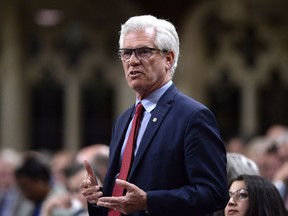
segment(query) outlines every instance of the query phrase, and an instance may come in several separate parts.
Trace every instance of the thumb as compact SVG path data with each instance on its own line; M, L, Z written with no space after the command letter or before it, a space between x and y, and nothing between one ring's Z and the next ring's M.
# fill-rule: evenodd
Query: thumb
M93 185L98 185L98 182L93 170L91 165L90 164L87 160L84 160L83 164L85 169L86 169L87 175L87 177L90 181L92 186Z
M124 188L128 191L133 191L131 190L135 189L135 186L132 184L124 180L118 179L116 179L116 184L119 185L119 186Z

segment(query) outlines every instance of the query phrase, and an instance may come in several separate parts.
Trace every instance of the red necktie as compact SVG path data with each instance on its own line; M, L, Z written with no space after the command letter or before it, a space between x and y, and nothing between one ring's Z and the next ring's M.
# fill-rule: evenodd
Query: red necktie
M126 145L126 146L123 153L121 166L120 171L118 178L122 180L127 180L127 179L131 165L133 160L134 152L134 148L137 138L137 136L142 116L143 112L143 105L139 102L136 107L136 110L133 118L132 125ZM124 188L119 186L115 183L112 194L112 196L123 196L124 192ZM109 211L108 216L119 216L122 214L118 211L116 211L112 209L109 209Z

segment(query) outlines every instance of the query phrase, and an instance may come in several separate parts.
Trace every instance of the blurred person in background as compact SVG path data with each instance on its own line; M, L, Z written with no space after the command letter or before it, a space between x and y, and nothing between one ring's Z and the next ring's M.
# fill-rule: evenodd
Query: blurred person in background
M97 153L94 157L91 162L91 165L94 171L94 173L97 179L99 185L103 186L103 184L106 174L108 166L109 158L109 156L105 154L99 153Z
M265 135L268 139L275 140L276 140L280 137L288 132L288 127L286 125L280 124L274 124L272 125L266 130Z
M109 148L110 147L105 144L99 143L100 144L95 144L81 148L77 153L75 158L76 162L84 164L83 163L85 160L91 163L92 167L97 179L99 186L103 186L104 179L106 174L107 170L109 155Z
M272 182L260 176L254 175L241 175L231 181L229 188L229 194L230 198L225 209L225 216L237 215L238 216L287 216L287 212L284 205L283 201L278 191Z
M277 146L278 150L278 154L280 158L280 159L283 163L288 161L288 131L284 132L286 133L281 134L281 136L279 136L276 140L275 138L275 142Z
M15 170L16 181L23 194L27 199L31 201L31 207L21 211L21 216L40 216L41 206L42 208L43 203L49 199L49 197L62 194L66 192L65 188L56 184L53 180L48 160L45 155L37 152L26 152L21 156L23 157L21 165Z
M226 149L227 152L236 153L244 154L242 153L244 153L245 145L246 147L245 143L246 144L244 140L245 139L239 136L235 136L230 138L229 138L226 143L225 145Z
M229 153L228 151L227 156L227 173L228 183L230 183L232 179L233 179L243 174L254 175L259 175L260 177L260 172L258 166L255 161L252 160L245 156L245 155L237 153Z
M29 206L29 201L25 200L16 184L14 172L16 168L21 162L20 157L18 153L12 149L3 149L0 153L0 216L17 216L21 215L21 211L26 205Z
M260 176L260 172L258 167L256 163L252 160L248 158L244 155L237 153L229 153L228 151L227 156L227 175L228 183L229 183L236 178L241 175L245 174L252 175L256 175ZM214 213L214 216L224 216L224 209Z
M258 166L260 171L260 175L267 179L271 181L273 181L274 176L277 171L281 166L281 161L278 154L278 148L275 142L276 141L271 140L264 136L256 136L247 143L245 150L245 155L249 158L256 162Z
M108 156L109 156L109 146L105 144L99 143L95 144L94 144L87 146L86 146L80 149L79 150L76 155L76 161L83 163L84 161L85 160L89 162L91 162L94 158L96 154L102 154Z
M85 147L79 151L76 155L75 160L68 168L64 170L66 182L67 193L59 196L53 196L48 199L44 204L41 212L41 216L88 216L87 201L83 195L79 191L79 186L82 181L86 176L86 171L81 160L82 157L86 157L90 162L92 167L95 172L96 176L100 183L103 182L106 172L108 164L109 150L108 146L100 144Z
M266 150L264 154L262 159L262 163L260 166L261 172L261 176L262 176L271 181L273 181L274 177L279 169L281 168L282 164L282 163L278 154L278 149L276 144L273 144L271 147Z
M88 216L87 203L86 199L82 195L79 190L79 186L82 180L82 179L86 177L86 171L84 168L82 163L74 163L65 170L66 176L66 181L67 193L50 197L43 205L40 216Z
M67 150L61 150L51 155L51 159L49 164L53 179L53 181L56 181L56 183L61 185L64 186L66 185L66 179L65 170L69 167L70 167L73 162L74 156L75 154Z
M277 138L276 142L278 147L278 154L280 159L282 163L281 167L276 171L273 177L273 181L275 185L279 191L283 200L284 200L285 206L287 210L288 208L288 132L286 131L287 132L281 135L281 136Z

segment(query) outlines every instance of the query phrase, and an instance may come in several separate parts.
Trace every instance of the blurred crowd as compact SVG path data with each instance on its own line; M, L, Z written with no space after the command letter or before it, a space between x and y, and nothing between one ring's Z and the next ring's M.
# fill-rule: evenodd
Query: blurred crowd
M235 137L228 140L226 144L226 148L228 153L237 153L243 155L248 158L252 160L257 166L259 170L259 175L263 177L273 183L279 191L287 210L288 208L288 127L285 125L279 125L275 124L270 127L263 135L255 136L250 139L246 140L240 137Z
M86 171L83 166L83 161L86 160L90 162L93 167L94 171L99 183L102 184L106 172L109 154L109 147L104 144L95 144L81 149L75 153L67 151L61 151L51 154L33 151L17 152L12 149L3 149L0 153L0 216L88 216L86 199L82 195L79 190L80 183L86 176Z
M88 214L86 201L79 191L80 182L86 177L86 172L83 166L83 161L86 160L92 164L96 176L100 185L104 183L103 182L107 167L109 154L109 147L104 144L96 144L86 147L84 147L76 152L62 151L57 152L51 155L46 153L33 151L17 152L12 149L2 149L0 153L0 216L87 216ZM227 157L227 173L228 181L237 178L240 174L258 175L272 183L278 190L287 210L288 208L288 127L284 125L273 125L263 134L246 140L241 137L234 137L226 141Z

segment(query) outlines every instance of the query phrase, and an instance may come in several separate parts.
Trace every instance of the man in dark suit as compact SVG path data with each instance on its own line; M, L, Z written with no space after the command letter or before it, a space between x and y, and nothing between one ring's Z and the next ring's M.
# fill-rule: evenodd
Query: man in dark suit
M135 108L135 104L117 118L113 128L112 139L110 145L110 156L108 169L102 190L98 185L89 162L84 162L87 172L87 178L83 180L80 186L82 193L88 201L90 216L106 216L123 214L134 216L148 215L155 216L202 216L211 215L215 211L224 208L228 199L226 165L226 152L220 137L215 118L208 108L180 92L173 83L172 79L177 65L179 53L179 38L174 26L170 22L148 15L131 17L121 28L119 56L122 61L126 79L128 84L136 93L136 104L141 103L144 107L144 111L134 150L134 157L127 179L120 179L122 170L121 163L127 156L123 156L130 129ZM123 195L115 196L114 191L116 186L125 189Z

